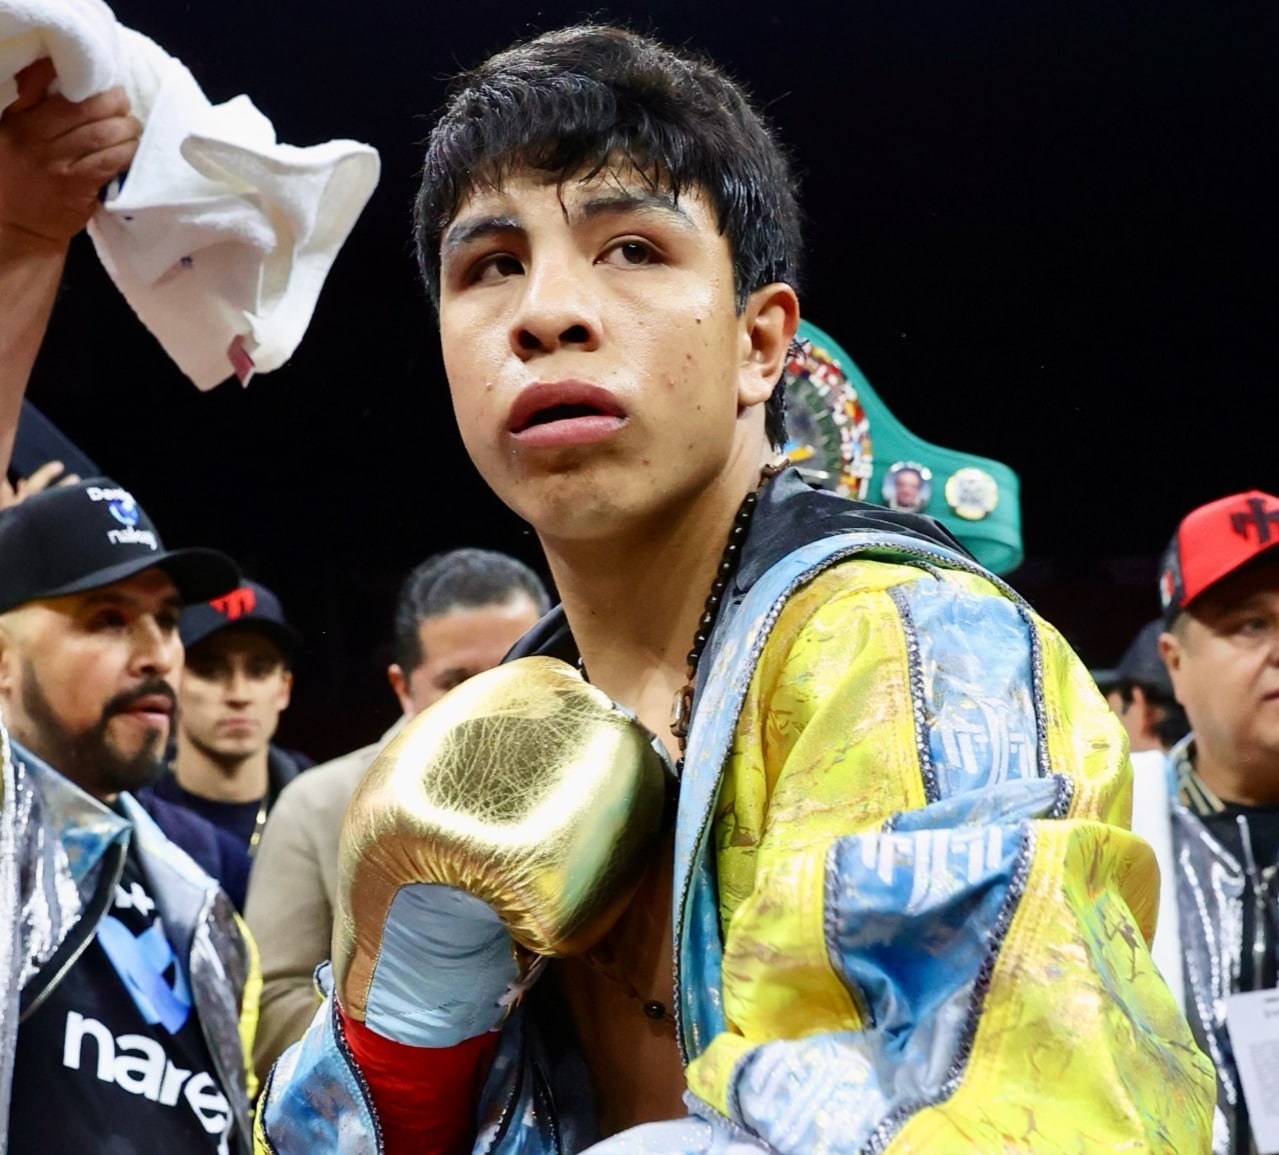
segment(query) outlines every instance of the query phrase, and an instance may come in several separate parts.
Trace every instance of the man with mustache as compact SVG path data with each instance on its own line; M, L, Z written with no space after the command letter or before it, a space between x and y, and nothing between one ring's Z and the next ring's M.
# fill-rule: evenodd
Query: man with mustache
M246 1151L249 1089L241 1037L255 1015L252 950L224 893L193 861L172 844L130 795L160 774L174 721L175 685L184 661L177 623L184 601L212 597L235 585L239 575L230 559L209 549L166 550L154 525L128 491L104 477L43 491L0 514L0 706L5 724L3 806L0 816L0 956L6 1003L0 1022L0 1118L6 1119L8 1155L55 1155L103 1149L103 1141L136 1152Z
M1191 729L1154 768L1134 762L1133 826L1159 853L1167 911L1162 911L1153 955L1184 1002L1197 1042L1214 1060L1219 1085L1212 1151L1217 1155L1241 1155L1272 1148L1264 1142L1265 1121L1274 1102L1261 1083L1263 1068L1252 1060L1265 1041L1235 1039L1236 1033L1271 1016L1257 1001L1279 987L1279 496L1254 490L1226 496L1193 509L1181 520L1161 559L1158 588L1163 614L1156 642L1176 699L1184 707Z

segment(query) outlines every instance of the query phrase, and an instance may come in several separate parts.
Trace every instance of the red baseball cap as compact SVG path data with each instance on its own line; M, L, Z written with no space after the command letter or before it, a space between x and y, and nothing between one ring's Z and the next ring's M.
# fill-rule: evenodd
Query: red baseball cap
M1159 593L1166 620L1170 620L1212 586L1261 555L1279 547L1279 497L1253 490L1220 499L1195 509L1183 519L1164 553L1160 566Z

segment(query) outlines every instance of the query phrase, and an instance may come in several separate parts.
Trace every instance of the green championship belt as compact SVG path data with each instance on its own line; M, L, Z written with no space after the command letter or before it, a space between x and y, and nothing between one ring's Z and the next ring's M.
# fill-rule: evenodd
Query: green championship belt
M879 398L850 356L830 337L808 321L801 321L797 335L797 348L784 373L788 439L784 451L810 482L860 500L875 502L894 509L928 514L943 524L987 569L1006 574L1022 562L1018 475L998 461L930 444L909 431Z

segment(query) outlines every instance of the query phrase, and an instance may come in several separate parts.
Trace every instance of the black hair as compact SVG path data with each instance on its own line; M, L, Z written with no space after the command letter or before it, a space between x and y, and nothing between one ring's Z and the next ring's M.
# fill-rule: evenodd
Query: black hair
M687 188L707 195L730 249L738 310L756 288L782 281L798 290L801 241L796 182L787 156L741 87L708 61L679 52L626 29L587 24L547 33L498 53L459 78L429 138L415 211L414 232L420 270L432 303L438 308L440 297L440 239L468 193L478 185L497 187L511 170L529 168L565 182L595 175L614 163L626 163L653 185L677 197ZM784 391L776 387L766 406L766 432L774 447L785 442Z
M1133 680L1124 680L1115 685L1114 691L1118 693L1125 709L1130 708L1134 702L1133 688L1141 688L1148 704L1156 708L1157 717L1153 727L1157 740L1164 749L1169 749L1189 732L1190 724L1184 709L1172 694L1159 687Z
M424 659L418 627L422 621L458 609L504 604L523 594L528 596L541 616L551 607L547 591L535 573L523 563L503 553L473 548L465 548L431 556L416 567L403 582L396 606L392 645L394 661L406 672L415 669Z

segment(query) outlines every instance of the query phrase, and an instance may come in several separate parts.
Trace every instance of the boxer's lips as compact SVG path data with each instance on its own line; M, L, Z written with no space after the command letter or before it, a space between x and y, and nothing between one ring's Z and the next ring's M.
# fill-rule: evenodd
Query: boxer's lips
M517 397L508 414L507 431L523 442L594 440L620 428L627 416L625 409L613 394L597 386L576 380L529 385ZM551 426L564 427L553 430Z

